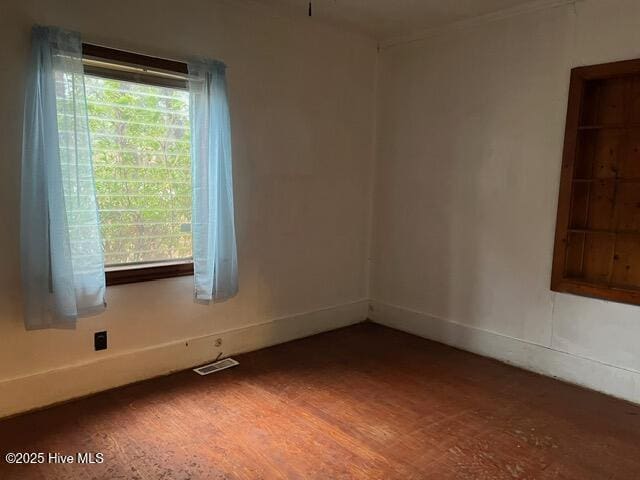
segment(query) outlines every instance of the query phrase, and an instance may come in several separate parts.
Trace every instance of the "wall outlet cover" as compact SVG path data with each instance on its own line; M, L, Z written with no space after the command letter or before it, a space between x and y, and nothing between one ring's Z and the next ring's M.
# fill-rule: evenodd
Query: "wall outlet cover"
M94 335L94 347L95 351L103 350L107 349L107 333L106 331L102 331L100 332L96 332Z

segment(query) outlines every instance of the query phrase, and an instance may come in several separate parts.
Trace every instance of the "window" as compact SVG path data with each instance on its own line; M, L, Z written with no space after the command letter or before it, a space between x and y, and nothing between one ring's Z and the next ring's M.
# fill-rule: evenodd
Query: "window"
M93 159L94 176L104 247L107 284L126 283L193 273L191 231L191 179L189 98L182 64L94 46L84 45L83 52L85 71L85 85Z
M30 62L26 80L21 165L20 246L22 289L25 328L73 327L78 317L99 313L105 309L105 285L193 273L194 299L204 303L225 301L238 293L238 269L234 214L231 129L225 63L209 58L192 59L186 64L83 44L80 34L55 27L35 25L32 29ZM109 265L105 276L105 246Z
M640 304L640 59L572 69L558 210L552 280L552 290L635 304Z

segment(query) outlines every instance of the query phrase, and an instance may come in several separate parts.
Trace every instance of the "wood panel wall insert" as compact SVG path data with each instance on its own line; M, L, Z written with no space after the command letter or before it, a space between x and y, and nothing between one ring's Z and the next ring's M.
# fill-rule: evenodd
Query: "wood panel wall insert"
M555 291L595 297L620 302L640 304L640 59L621 62L576 68L571 71L570 87L558 208L551 288Z

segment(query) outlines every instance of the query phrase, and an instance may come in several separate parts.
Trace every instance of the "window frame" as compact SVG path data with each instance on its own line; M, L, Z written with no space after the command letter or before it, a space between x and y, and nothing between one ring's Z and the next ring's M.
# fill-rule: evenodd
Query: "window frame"
M187 81L186 76L188 72L187 64L182 62L149 56L87 43L82 43L82 53L85 73L96 76L163 87L187 89ZM131 264L105 268L105 280L107 286L118 285L185 276L192 276L194 272L193 260L189 262L179 262L163 264L159 262L152 262L144 264ZM105 62L105 64L117 65L123 68L113 68L108 65L102 66L98 62Z
M602 285L565 276L568 240L570 228L571 200L574 171L576 160L581 111L586 81L611 79L617 77L636 76L640 75L640 59L635 59L587 66L577 67L571 70L565 131L563 155L559 190L554 248L551 281L551 290L556 292L567 293L622 303L640 305L640 289L625 288L620 286Z

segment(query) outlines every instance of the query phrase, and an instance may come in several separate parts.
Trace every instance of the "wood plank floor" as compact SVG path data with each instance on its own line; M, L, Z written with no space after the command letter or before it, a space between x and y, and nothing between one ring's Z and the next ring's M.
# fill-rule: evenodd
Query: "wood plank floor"
M580 479L640 479L640 407L370 323L366 323L240 356L241 366L203 378L188 371L106 392L95 396L0 422L0 479L324 479ZM7 465L3 459L6 452L103 452L104 464Z

